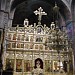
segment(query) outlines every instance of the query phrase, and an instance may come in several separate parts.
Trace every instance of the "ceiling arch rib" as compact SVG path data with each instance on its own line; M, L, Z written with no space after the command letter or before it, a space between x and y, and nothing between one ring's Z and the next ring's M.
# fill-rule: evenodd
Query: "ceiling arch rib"
M27 0L13 0L11 6L11 11L14 9L20 4L25 1L29 1Z
M62 0L69 10L71 13L71 4L72 0Z

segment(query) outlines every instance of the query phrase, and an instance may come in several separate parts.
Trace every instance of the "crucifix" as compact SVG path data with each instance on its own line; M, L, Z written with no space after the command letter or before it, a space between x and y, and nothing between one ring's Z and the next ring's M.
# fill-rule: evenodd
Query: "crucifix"
M38 15L38 20L39 20L38 24L41 24L41 21L42 15L46 15L48 14L44 12L41 6L40 9L39 7L37 12L37 10L33 12L36 14L34 15Z

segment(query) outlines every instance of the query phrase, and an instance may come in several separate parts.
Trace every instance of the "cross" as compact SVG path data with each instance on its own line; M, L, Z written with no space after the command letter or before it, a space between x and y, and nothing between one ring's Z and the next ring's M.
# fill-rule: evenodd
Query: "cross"
M34 15L38 15L38 19L40 24L41 24L41 21L42 15L46 15L48 14L44 12L41 6L40 9L39 7L37 12L37 10L33 12L36 14Z

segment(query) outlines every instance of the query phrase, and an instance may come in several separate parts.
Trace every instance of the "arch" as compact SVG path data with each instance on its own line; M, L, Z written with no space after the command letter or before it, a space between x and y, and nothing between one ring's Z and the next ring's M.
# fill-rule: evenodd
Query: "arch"
M48 4L51 5L51 7L46 7L46 10L50 10L51 7L54 7L55 1L57 2L58 6L60 7L60 13L63 18L64 22L67 22L63 24L66 24L69 21L73 20L71 19L71 13L67 4L65 3L66 1L65 2L63 0L57 0L57 1L56 0L39 0L40 1ZM11 11L13 11L13 9L15 9L15 11L13 16L13 19L12 20L14 20L14 18L17 9L21 4L25 3L25 7L27 7L27 4L29 4L28 6L30 6L32 3L34 7L35 8L34 4L37 5L37 4L35 4L35 1L37 3L38 0L13 0L11 5ZM36 22L37 23L37 20L36 19L33 20L33 19L30 19L28 17L30 17L30 18L35 18L35 16L33 15L32 10L30 9L29 13L30 13L29 16L27 16L28 13L27 14L25 12L26 16L25 15L23 17L21 16L21 19L19 17L17 17L18 19L14 21L17 21L22 23L17 23L22 25L25 18L24 17L28 18L30 22L30 24L34 24L31 21L33 21L34 23ZM47 23L49 23L49 25L50 25L53 19L51 19L51 16L47 17ZM22 13L24 13L24 10L26 11L27 9L23 9L23 12ZM62 22L63 23L62 19L61 19L61 16L60 18ZM49 13L49 14L52 14L52 13ZM12 21L12 24L13 24L13 21ZM62 8L64 8L63 10ZM52 20L50 21L50 19ZM45 4L44 5L46 6ZM10 17L11 17L11 14ZM16 23L14 24L15 25ZM43 3L41 5L42 5ZM53 11L51 10L51 11ZM45 18L46 19L46 17ZM50 17L50 19L49 18ZM19 21L18 20L19 19ZM36 21L34 22L34 21ZM46 22L44 21L44 22ZM29 3L30 3L30 4ZM34 4L33 3L34 3ZM24 5L23 6L24 6ZM22 9L21 10L22 10ZM34 10L34 9L33 9ZM44 24L45 24L45 23Z
M72 0L62 0L63 2L67 7L70 12L71 12L71 7L70 9Z
M28 1L26 0L12 0L11 7L10 11L11 9L11 11L15 8L21 3L25 1Z
M39 0L40 1L41 1L54 5L55 2L59 3L58 4L59 6L61 2L62 3L61 6L64 6L70 11L68 6L67 6L65 2L67 1L59 0L55 1L57 0L49 0L51 1L47 0L48 1L44 0ZM26 4L30 1L28 0L13 0L11 6L11 10L12 10L21 4L21 3L26 2ZM32 4L34 1L36 1L34 2L38 1L38 0L30 0ZM64 9L65 9L65 8L64 7Z
M27 2L29 0L12 0L11 10L12 10L21 3L25 2L26 1ZM61 0L67 7L69 6L67 2L68 1ZM47 0L42 0L42 1L46 1ZM47 2L51 2L48 0L47 1ZM36 1L38 0L33 0ZM56 0L51 0L54 1ZM69 1L71 2L72 0ZM59 0L57 0L59 1L61 1ZM68 9L69 9L70 8L68 8Z

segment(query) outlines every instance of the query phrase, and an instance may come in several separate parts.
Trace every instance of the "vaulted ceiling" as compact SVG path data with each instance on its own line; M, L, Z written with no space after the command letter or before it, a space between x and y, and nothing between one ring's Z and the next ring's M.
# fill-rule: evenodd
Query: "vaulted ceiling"
M39 8L40 7L42 7L44 11L48 14L47 16L43 16L42 19L42 24L47 24L49 27L50 24L53 20L53 8L55 4L55 1L60 9L58 10L60 11L59 14L60 12L59 19L61 23L62 19L66 21L67 20L70 18L70 13L68 9L64 3L60 0L14 0L12 5L11 9L12 11L15 7L16 9L14 14L13 25L14 27L16 24L20 24L20 26L23 26L23 22L25 18L29 18L27 19L31 22L29 23L32 24L36 22L37 23L38 22L38 18L33 12ZM56 15L54 15L54 19L56 19ZM63 24L62 22L61 24Z

